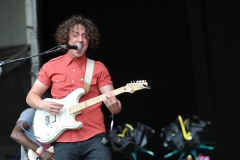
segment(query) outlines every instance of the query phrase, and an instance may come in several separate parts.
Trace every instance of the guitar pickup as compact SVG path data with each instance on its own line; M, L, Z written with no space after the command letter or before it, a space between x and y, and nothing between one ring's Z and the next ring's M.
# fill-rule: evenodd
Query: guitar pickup
M50 118L48 114L46 117L45 115L45 125L51 124L50 123Z

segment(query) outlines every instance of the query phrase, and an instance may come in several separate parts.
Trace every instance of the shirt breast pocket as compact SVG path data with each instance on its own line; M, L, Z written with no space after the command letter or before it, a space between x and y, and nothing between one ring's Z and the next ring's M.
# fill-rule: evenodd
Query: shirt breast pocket
M59 84L63 84L65 82L66 76L64 75L55 75L57 76L53 76L52 79L53 84L58 85Z
M64 75L58 74L54 76L53 76L51 80L52 80L52 87L51 94L55 97L61 97L65 94L66 94L65 88L66 84L65 82L66 80L66 76Z

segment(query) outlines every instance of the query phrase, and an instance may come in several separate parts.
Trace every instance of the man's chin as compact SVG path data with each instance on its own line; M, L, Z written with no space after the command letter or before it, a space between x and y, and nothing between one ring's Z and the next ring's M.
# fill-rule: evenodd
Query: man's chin
M83 56L83 53L82 53L75 54L76 57L79 58Z

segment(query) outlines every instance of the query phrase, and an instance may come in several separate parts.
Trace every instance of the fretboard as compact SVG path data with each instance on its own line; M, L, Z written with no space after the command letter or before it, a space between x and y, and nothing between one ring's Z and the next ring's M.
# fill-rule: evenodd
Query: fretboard
M76 114L85 108L89 107L93 105L102 101L103 101L103 100L106 95L107 94L102 94L102 95L92 98L83 102L77 104L70 107L69 108L69 113L72 114ZM112 91L114 92L113 93L116 95L118 95L125 92L126 88L125 90L125 87L121 87Z

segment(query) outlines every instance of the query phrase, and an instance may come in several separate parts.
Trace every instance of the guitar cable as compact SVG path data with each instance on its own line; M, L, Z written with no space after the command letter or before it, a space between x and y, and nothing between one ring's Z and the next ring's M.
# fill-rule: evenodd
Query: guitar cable
M33 125L33 121L29 120L24 120L26 121L22 121L20 125L21 129L26 133L34 137L40 138L36 136L25 130L23 126L21 125L25 122L27 122L30 128L30 124ZM43 152L44 154L45 160L47 160L46 155L45 149L43 145L43 143L41 143L41 147L43 148ZM38 155L37 159L40 159L40 155Z

